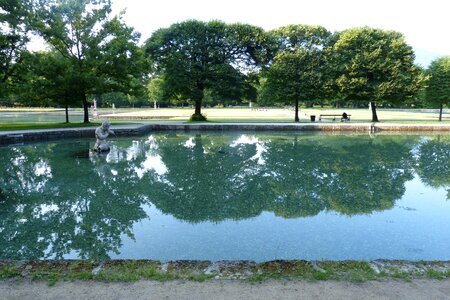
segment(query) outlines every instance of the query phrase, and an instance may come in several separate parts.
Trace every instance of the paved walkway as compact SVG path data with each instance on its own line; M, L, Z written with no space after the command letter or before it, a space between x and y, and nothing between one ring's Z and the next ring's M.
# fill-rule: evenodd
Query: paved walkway
M292 123L288 122L284 123L265 122L249 123L221 122L223 123L193 123L182 121L156 121L152 122L144 122L137 124L115 125L111 125L111 129L121 130L136 129L147 126L177 127L190 128L208 128L215 127L219 128L224 126L229 127L247 129L245 128L271 129L291 127L298 128L305 128L309 129L313 128L320 129L329 129L331 128L336 130L358 128L366 130L371 126L383 130L396 130L400 131L404 130L413 131L450 131L450 124L407 124L385 123L353 123L331 122L297 123ZM18 130L0 131L0 135L6 135L26 133L61 132L77 130L80 131L93 131L97 127L93 126L91 127L82 127L64 128L46 129Z

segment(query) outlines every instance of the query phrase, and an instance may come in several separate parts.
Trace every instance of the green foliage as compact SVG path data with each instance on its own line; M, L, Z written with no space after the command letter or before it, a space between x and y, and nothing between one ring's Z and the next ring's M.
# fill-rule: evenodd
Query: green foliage
M442 109L443 105L450 105L450 56L444 56L433 61L427 71L430 77L426 91L426 98L428 102L439 107L440 111L439 120L442 121Z
M98 97L95 97L97 104L98 107L106 106L107 107L111 107L113 103L117 106L128 106L128 99L127 95L121 92L108 92L110 93L105 93Z
M219 21L204 22L193 20L175 24L168 28L164 28L157 31L146 42L146 51L151 57L158 75L163 76L164 80L164 94L166 98L175 97L193 101L195 105L195 115L201 116L201 106L207 90L213 95L222 99L240 98L246 77L243 71L250 70L263 61L265 50L263 44L265 36L261 28L243 24L234 24L228 25Z
M30 2L26 0L9 0L0 2L0 98L10 96L11 81L16 74L17 66L21 63L23 56L27 53L26 44L29 40L27 35L29 31L29 23L31 15Z
M280 103L295 103L295 121L299 121L298 112L299 101L318 99L325 96L324 89L326 82L325 70L326 64L325 56L323 50L327 45L329 38L331 34L324 28L320 26L296 25L290 25L269 32L269 36L275 40L276 48L278 52L274 57L268 69L263 74L264 79L260 95L260 99L264 102L273 101Z
M372 101L372 121L378 121L375 106L375 101L387 101L391 103L401 103L416 94L420 89L424 80L419 68L414 65L414 54L412 48L405 43L403 35L397 32L364 27L345 30L339 34L336 42L333 47L333 61L337 75L336 86L339 94L348 100L367 101Z
M287 103L295 103L296 111L295 121L299 121L298 114L298 106L300 100L307 100L316 99L323 95L323 73L322 73L324 62L322 54L315 50L306 51L302 49L298 49L292 52L282 52L275 56L273 63L264 74L266 80L262 86L261 99L270 99L276 102Z
M198 122L202 122L207 120L206 116L205 116L202 114L193 114L190 118L189 120L191 121Z
M321 50L328 44L332 34L322 26L315 26L298 24L296 25L288 25L268 32L268 34L275 42L277 52L289 50L303 49L307 51L314 50Z
M19 102L26 105L62 105L66 106L78 104L79 98L73 93L81 88L80 80L76 71L72 65L58 52L54 51L48 51L46 52L36 52L25 55L22 64L18 69L19 77L16 83L16 96ZM69 120L67 115L67 121Z
M75 82L77 88L71 89L73 97L84 104L84 121L88 122L88 110L87 96L101 94L105 92L120 91L132 95L138 94L143 92L142 76L144 69L145 62L142 51L136 44L139 38L139 34L135 33L132 28L125 25L119 16L111 18L111 2L106 0L65 0L61 1L49 0L41 4L37 11L36 21L34 25L37 31L55 51L59 52L60 58L68 67L67 75Z
M163 84L164 86L164 81L163 79L158 77L153 77L155 78L151 78L147 85L147 93L150 101L154 103L155 109L156 107L156 103L161 102L163 99L164 93L164 89Z
M122 14L111 17L111 2L107 0L10 0L1 2L0 19L0 97L3 104L12 105L18 100L25 105L71 105L82 102L85 110L85 121L88 121L88 99L101 99L102 94L122 92L121 103L134 105L142 102L146 91L152 102L191 103L195 105L195 115L200 116L202 104L219 105L259 100L263 104L296 102L296 119L298 119L298 101L309 101L308 105L334 103L356 100L398 105L403 103L421 107L423 95L415 96L427 78L413 63L414 55L410 46L406 45L400 33L368 28L353 28L334 35L321 26L287 25L265 33L261 28L246 24L226 24L220 21L206 22L191 20L175 24L157 31L145 42L145 50L137 46L140 35L122 21ZM434 78L427 91L430 104L446 105L446 85L434 81L442 79L443 69L436 69L433 64L429 71ZM30 30L42 36L52 49L47 53L29 54L25 48ZM162 82L155 82L145 86L147 72ZM373 105L374 119L378 119ZM259 73L263 67L267 72Z

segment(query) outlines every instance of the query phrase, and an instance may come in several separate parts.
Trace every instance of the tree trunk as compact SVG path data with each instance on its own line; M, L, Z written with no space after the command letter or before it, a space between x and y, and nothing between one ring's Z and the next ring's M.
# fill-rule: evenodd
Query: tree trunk
M195 110L194 115L200 116L201 114L201 110L202 100L196 100L195 103Z
M197 92L195 96L192 98L195 98L195 109L194 114L191 118L192 120L197 121L205 121L206 119L201 113L202 100L204 99L205 91L205 89L203 81L198 81L196 87L197 85Z
M379 122L377 115L376 108L376 102L372 101L374 102L371 102L372 118L372 122Z
M299 122L299 112L298 114L299 108L299 102L298 97L295 101L295 122Z
M68 102L66 99L65 104L65 113L66 123L69 123L69 119L68 108Z
M442 121L442 117L443 107L443 103L441 103L440 106L439 117L439 121Z
M89 117L88 108L88 104L87 99L85 94L83 94L82 97L84 113L84 123L89 123Z

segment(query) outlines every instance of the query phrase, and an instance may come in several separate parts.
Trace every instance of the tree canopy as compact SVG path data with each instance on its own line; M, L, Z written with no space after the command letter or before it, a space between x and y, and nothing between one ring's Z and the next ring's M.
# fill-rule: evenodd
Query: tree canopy
M428 69L428 73L430 77L426 91L426 97L427 101L440 108L439 121L442 121L442 113L443 105L445 104L450 105L450 56L444 56L433 61Z
M323 88L323 76L321 72L323 68L323 56L315 51L308 51L301 49L291 52L282 52L275 56L272 64L264 74L266 80L262 86L262 90L261 97L270 99L273 101L295 103L295 121L299 122L299 104L300 100L310 100L319 97Z
M172 97L177 95L193 102L195 106L194 119L201 120L205 118L201 113L201 108L206 90L225 98L240 97L246 76L243 71L252 69L264 61L265 48L263 44L266 37L262 28L244 24L234 24L228 25L219 21L204 22L194 20L190 20L156 31L146 42L146 51L153 61L157 75L164 75L165 85L165 95Z
M54 50L60 53L60 57L65 60L72 70L77 82L77 88L72 90L73 96L83 103L84 111L84 122L89 122L87 96L113 91L120 91L131 94L143 91L142 75L144 71L143 66L143 55L137 44L140 35L123 23L120 15L111 17L111 2L106 0L47 0L37 9L37 21L35 25L36 30Z
M28 53L24 56L23 61L18 69L17 90L16 94L20 101L30 105L39 103L42 105L64 105L66 109L66 122L69 123L68 107L77 103L78 99L74 97L73 92L79 89L79 82L76 70L67 60L63 58L59 52L53 51L42 51L40 52Z
M146 104L149 96L158 94L160 105L191 102L195 107L193 119L202 120L206 118L200 113L202 105L240 104L257 100L262 104L295 103L295 120L299 121L298 108L302 101L308 105L329 103L372 102L372 120L377 121L376 105L443 106L448 105L446 85L435 82L445 73L437 61L428 69L428 76L434 78L426 92L429 101L425 101L424 83L428 78L420 68L414 65L414 54L401 33L370 28L355 28L333 33L321 26L293 24L269 31L247 24L229 24L219 21L208 22L188 20L155 31L142 48L138 45L140 35L123 22L123 13L112 16L110 0L9 0L0 2L0 94L2 103L29 105L50 104L60 106L82 102L84 109L84 121L88 121L88 101L94 98L103 105L111 105L111 95L122 105ZM26 49L30 32L40 35L50 48L42 53L29 53ZM148 93L148 78L159 78L163 82L152 87L152 93ZM63 72L56 77L48 76L53 72Z
M28 33L30 29L29 24L31 17L30 2L21 0L9 0L7 1L0 1L0 97L6 96L9 89L11 77L15 75L17 67L23 59L23 55L27 52L26 45L29 40Z
M274 45L277 52L286 51L292 51L297 49L312 50L312 49L321 50L328 44L332 35L327 29L321 26L317 26L297 24L292 24L267 32L274 40Z
M339 33L339 37L333 47L333 59L337 73L341 75L335 80L338 91L345 99L360 101L370 101L372 109L372 122L378 122L378 117L376 111L376 102L384 100L395 103L399 103L416 94L420 88L423 81L420 70L414 63L415 56L411 47L405 42L402 33L365 27L349 29Z
M327 47L331 33L321 26L296 25L289 25L272 31L268 33L275 41L276 54L266 72L263 73L264 80L260 97L263 99L270 99L277 102L286 102L295 103L295 122L299 121L298 109L300 100L312 100L324 96L324 89L326 82L326 57L323 52L324 48Z

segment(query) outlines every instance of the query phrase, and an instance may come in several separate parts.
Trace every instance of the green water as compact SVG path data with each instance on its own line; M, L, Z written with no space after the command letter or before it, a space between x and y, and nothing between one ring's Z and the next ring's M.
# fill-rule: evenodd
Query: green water
M182 259L249 259L260 261L279 259L405 259L450 260L450 136L360 135L324 135L269 133L157 133L141 138L111 139L112 149L107 155L98 155L90 151L96 140L65 140L53 142L0 147L0 259L100 258L153 259L165 260Z

